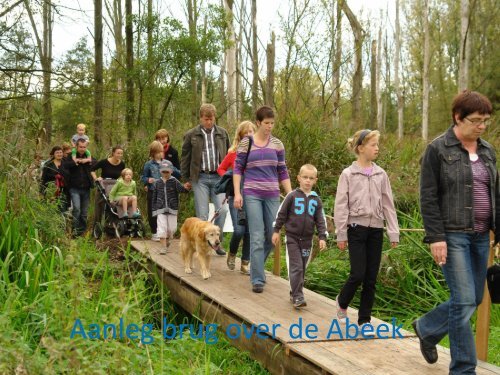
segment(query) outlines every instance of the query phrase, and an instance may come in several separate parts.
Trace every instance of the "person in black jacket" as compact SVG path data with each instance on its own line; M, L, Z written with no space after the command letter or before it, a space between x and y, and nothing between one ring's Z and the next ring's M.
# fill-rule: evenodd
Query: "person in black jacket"
M315 227L318 231L320 251L326 249L327 227L321 199L312 189L317 180L317 170L311 163L301 166L298 177L300 187L290 192L286 197L279 208L274 226L274 231L271 242L276 246L280 236L279 232L284 224L286 233L286 240L287 262L291 294L290 299L296 309L307 306L303 293L305 271L309 261L312 247L312 241Z
M91 174L91 166L95 163L95 159L91 159L89 160L85 154L87 148L85 140L78 140L76 147L77 149L76 160L70 159L63 165L68 169L69 183L69 188L73 209L72 213L73 219L73 234L76 236L82 235L87 228L87 217L90 198L90 189L92 188L94 183Z
M159 169L161 174L161 178L155 181L154 185L152 203L152 215L157 217L157 234L162 245L160 254L166 254L169 243L177 229L177 216L179 205L179 192L189 192L187 183L183 186L176 178L171 175L174 170L173 164L169 161L165 160L161 162Z
M172 174L175 178L180 179L181 177L180 168L180 164L178 152L170 143L170 135L166 129L159 129L155 134L155 140L160 142L163 147L163 153L164 151L163 159L167 160L171 162L175 168Z
M111 153L107 158L98 161L92 165L91 171L91 175L94 181L100 181L104 179L114 179L116 180L121 177L122 170L125 169L125 163L121 160L123 160L124 151L122 146L118 145L112 148ZM95 199L94 218L94 222L100 222L104 211L104 199L100 193L96 190ZM97 176L96 171L100 169L100 177Z
M445 133L436 138L427 146L421 162L420 199L422 217L425 230L424 242L428 244L435 263L442 269L451 297L411 323L419 339L422 356L429 363L435 363L438 359L437 344L448 334L451 359L449 374L476 374L477 359L474 336L470 321L478 305L482 302L486 277L488 258L490 250L490 229L495 233L494 245L500 240L500 190L496 151L482 136L492 121L493 106L488 98L477 92L464 90L453 99L452 106L452 124Z
M63 166L63 149L59 146L54 146L50 153L51 159L49 160L43 165L40 188L40 193L46 197L46 191L49 184L53 184L55 187L55 198L57 199L59 208L62 213L67 212L69 203L67 199L67 188L66 184L67 172Z

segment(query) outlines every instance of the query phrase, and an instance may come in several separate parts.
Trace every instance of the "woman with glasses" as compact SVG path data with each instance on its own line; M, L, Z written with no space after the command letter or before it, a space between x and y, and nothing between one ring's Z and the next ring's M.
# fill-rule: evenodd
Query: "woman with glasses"
M442 270L450 291L450 298L412 323L420 342L421 351L427 363L435 363L438 358L436 346L445 336L449 336L451 359L450 374L474 374L477 362L474 338L469 321L483 297L490 243L489 236L490 229L495 232L495 244L500 239L500 192L495 149L481 137L491 120L492 106L488 98L477 92L465 90L456 96L452 104L452 126L427 146L422 160L420 190L421 210L426 234L423 242L429 244L434 261Z

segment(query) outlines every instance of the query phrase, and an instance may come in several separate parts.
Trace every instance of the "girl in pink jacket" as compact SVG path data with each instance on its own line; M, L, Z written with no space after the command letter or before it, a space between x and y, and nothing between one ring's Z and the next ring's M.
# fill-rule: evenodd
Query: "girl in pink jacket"
M351 269L349 277L336 299L337 305L337 320L342 323L347 322L347 309L360 285L362 285L360 304L358 315L358 324L365 336L374 336L374 330L370 323L372 309L375 297L375 286L381 259L384 221L387 223L387 231L392 247L398 246L399 238L399 231L390 182L386 172L373 162L378 156L380 132L367 129L356 132L348 141L348 146L357 156L357 160L342 172L338 184L335 203L334 216L337 238L337 244L340 250L344 251L349 244L349 256Z

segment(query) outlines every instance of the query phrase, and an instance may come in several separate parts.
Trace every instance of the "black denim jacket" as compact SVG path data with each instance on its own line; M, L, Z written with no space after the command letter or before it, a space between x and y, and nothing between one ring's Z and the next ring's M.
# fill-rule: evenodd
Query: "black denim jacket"
M424 239L424 243L432 243L446 240L445 232L474 232L473 191L473 176L468 151L464 149L455 134L451 125L448 131L435 139L427 146L422 159L420 185L420 204L426 235ZM500 238L500 232L496 225L500 220L500 195L498 171L496 165L496 152L490 144L480 138L478 142L477 154L484 164L490 176L490 197L492 208L492 215L490 229L495 230L495 244Z

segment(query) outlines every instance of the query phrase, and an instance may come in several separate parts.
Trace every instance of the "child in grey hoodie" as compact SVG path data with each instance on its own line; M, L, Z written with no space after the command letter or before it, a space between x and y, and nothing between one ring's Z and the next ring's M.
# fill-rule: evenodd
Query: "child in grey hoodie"
M358 317L358 324L366 336L374 336L374 331L370 323L372 309L375 297L375 285L381 260L384 220L387 224L387 231L392 247L398 246L399 238L399 231L390 182L385 171L373 162L378 156L380 132L366 129L357 132L348 141L349 148L357 155L357 160L349 167L344 169L339 179L335 202L334 215L338 246L341 251L345 250L349 243L349 256L351 269L349 277L336 299L337 303L337 318L339 322L347 322L347 308L361 283L362 287Z
M318 232L320 251L326 249L327 227L321 199L316 192L312 190L317 181L317 170L312 164L305 164L301 168L297 177L300 187L287 194L278 211L273 231L272 242L276 246L280 236L280 229L285 225L286 235L287 264L290 286L290 299L296 309L307 306L303 292L304 278L306 269L310 259L313 236L316 228Z

